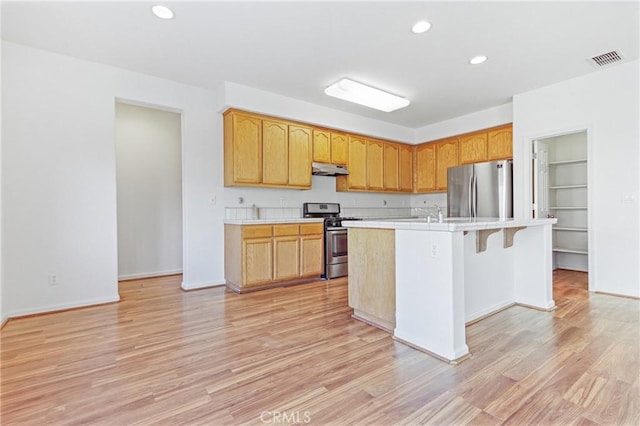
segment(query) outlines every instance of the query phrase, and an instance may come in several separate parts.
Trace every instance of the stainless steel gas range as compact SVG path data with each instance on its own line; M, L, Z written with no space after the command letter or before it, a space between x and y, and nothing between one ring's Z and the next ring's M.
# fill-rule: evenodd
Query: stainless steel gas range
M322 277L328 279L346 276L348 275L348 235L347 228L342 226L342 222L346 220L361 220L360 218L348 217L340 217L340 203L303 203L303 217L308 218L324 218L324 271Z

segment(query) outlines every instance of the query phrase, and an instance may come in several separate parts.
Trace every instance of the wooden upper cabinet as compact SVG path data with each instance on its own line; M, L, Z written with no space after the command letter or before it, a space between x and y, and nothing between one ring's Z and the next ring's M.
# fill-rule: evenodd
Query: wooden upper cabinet
M225 185L229 186L237 183L258 184L262 182L262 122L260 118L247 114L233 112L224 115L224 122L225 131L224 140L225 172Z
M399 178L398 190L405 192L413 192L413 177L414 173L413 164L413 145L398 144L399 154L398 168Z
M313 161L315 162L335 164L346 165L348 158L348 139L346 134L330 132L326 130L314 129L313 132Z
M384 174L383 185L385 190L399 191L399 149L398 144L392 143L385 143L383 146L383 176Z
M421 193L428 192L432 192L436 190L436 145L433 143L425 143L415 147L415 169L416 179L415 192Z
M458 138L450 138L435 143L436 147L436 191L447 191L447 169L450 167L454 167L458 165Z
M513 157L512 151L513 147L512 124L498 127L488 131L488 160L492 160L509 159Z
M288 155L289 163L289 178L288 182L289 186L311 187L312 140L312 133L311 128L302 126L293 125L289 125L289 151Z
M366 163L367 189L374 190L384 190L384 163L383 154L384 146L383 142L368 139L367 144Z
M484 131L461 136L459 138L459 146L460 164L468 164L487 161L487 133Z
M335 164L346 165L348 162L348 138L346 134L331 132L331 163Z
M332 142L331 138L331 134L329 131L319 130L313 130L313 161L323 163L331 163L331 146Z
M262 184L286 185L289 180L289 156L288 127L286 123L268 120L262 120L262 130L263 140L262 144L263 152L263 159L262 163L263 175Z
M349 136L348 143L348 164L349 174L347 177L348 185L348 189L367 189L367 143L365 139L357 136Z

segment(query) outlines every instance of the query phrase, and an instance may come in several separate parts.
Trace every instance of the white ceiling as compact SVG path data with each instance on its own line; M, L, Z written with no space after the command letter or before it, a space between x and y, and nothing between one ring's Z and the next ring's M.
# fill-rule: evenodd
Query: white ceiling
M224 81L230 81L336 109L410 127L418 127L509 102L513 95L598 70L585 59L617 48L625 54L625 61L639 59L639 1L563 2L486 2L306 1L160 2L174 9L176 18L168 22L155 18L150 11L151 2L17 2L3 0L2 5L2 39L198 86L214 89ZM328 97L324 93L325 87L345 76L411 99L410 107L389 113L380 112ZM421 18L432 22L432 30L422 35L411 34L410 27ZM468 65L468 59L479 54L487 55L490 60L479 66Z

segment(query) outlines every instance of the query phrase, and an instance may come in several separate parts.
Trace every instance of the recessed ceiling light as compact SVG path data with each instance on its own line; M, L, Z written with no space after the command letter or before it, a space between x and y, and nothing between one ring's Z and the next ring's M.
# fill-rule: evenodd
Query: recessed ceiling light
M487 60L487 57L483 55L478 55L480 56L476 56L469 60L469 63L473 65L481 64Z
M330 96L362 105L382 111L389 112L408 106L411 102L406 99L352 80L344 78L325 89L325 93Z
M152 12L159 18L168 20L174 18L174 12L169 8L165 6L160 5L156 5L152 7Z
M424 21L420 21L413 25L411 31L416 34L420 34L425 32L429 30L431 26L430 22L426 21L422 20Z

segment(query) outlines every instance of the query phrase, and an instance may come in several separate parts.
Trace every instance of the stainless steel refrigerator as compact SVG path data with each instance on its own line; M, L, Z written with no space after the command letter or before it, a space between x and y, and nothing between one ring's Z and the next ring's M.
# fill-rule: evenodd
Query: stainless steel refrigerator
M512 160L507 160L472 164L449 168L447 175L447 211L449 217L487 217L504 219L513 217Z

